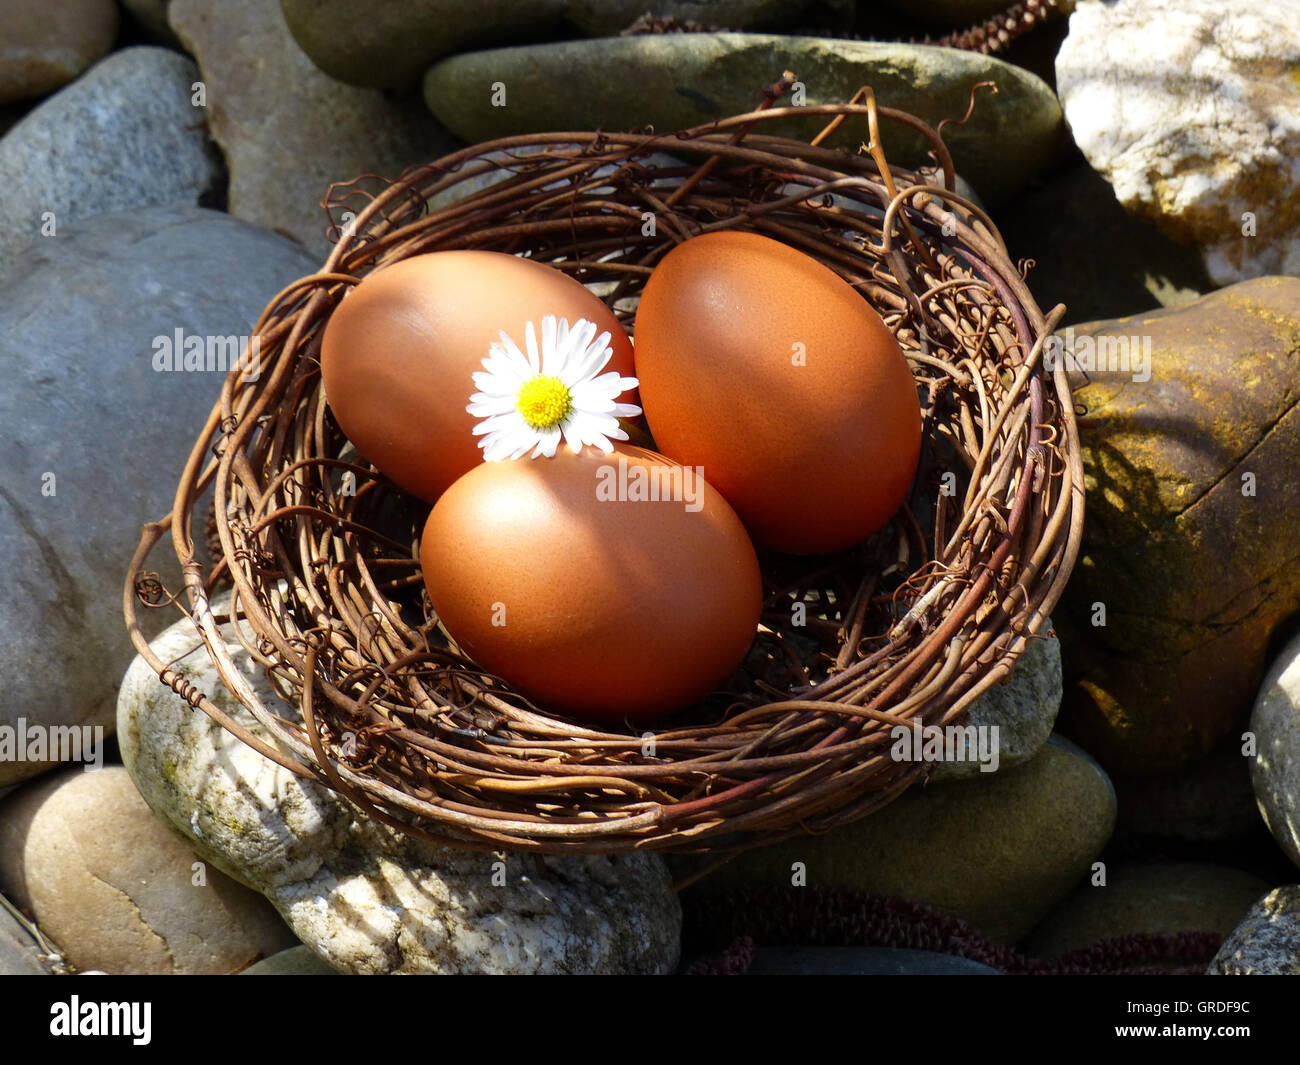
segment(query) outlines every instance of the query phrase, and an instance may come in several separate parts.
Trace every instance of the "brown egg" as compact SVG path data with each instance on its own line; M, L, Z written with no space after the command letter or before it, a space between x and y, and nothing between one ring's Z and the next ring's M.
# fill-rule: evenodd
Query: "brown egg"
M729 500L757 542L791 553L818 553L841 549L863 540L886 523L902 504L915 474L921 441L921 416L914 378L894 336L865 299L825 265L777 241L750 233L720 232L689 239L663 257L645 287L635 322L636 361L642 407L658 448L681 463L703 467L705 477Z
M326 398L341 428L365 458L403 488L431 502L459 477L483 460L473 428L477 421L465 408L476 389L472 380L502 329L523 349L527 321L538 327L546 314L575 322L584 317L610 333L613 355L605 369L633 376L632 345L611 310L580 283L548 265L499 252L456 250L415 256L371 273L344 298L327 323L322 342L321 362ZM631 392L623 400L636 402Z
M543 709L603 721L646 720L684 709L727 679L744 657L756 632L763 592L754 549L740 521L725 500L699 477L654 452L623 444L608 456L591 447L576 455L564 448L555 457L496 461L478 465L448 489L433 508L422 536L421 561L432 606L450 635L484 669L503 678Z

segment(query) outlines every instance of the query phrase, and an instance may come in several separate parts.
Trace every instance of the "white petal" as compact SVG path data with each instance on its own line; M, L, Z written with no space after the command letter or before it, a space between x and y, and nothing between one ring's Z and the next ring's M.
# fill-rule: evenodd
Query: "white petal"
M515 410L507 413L493 416L482 420L473 427L472 431L474 435L504 431L522 432L528 429L527 425Z
M547 315L542 320L541 362L540 367L542 374L552 376L556 374L556 366L562 362L561 352L557 351L556 334L557 321L553 315Z
M580 428L580 417L572 415L560 425L565 439L571 452L577 454L581 451L584 443Z
M565 381L571 388L576 385L592 379L607 362L612 355L612 348L601 349L588 349L574 358L566 369Z
M561 431L557 426L550 429L544 430L539 432L540 439L538 445L544 457L551 458L555 456L557 448L562 436Z
M617 428L617 424L615 420L606 416L582 412L575 412L571 419L577 432L585 443L595 444L600 446L607 433Z
M471 397L471 403L467 405L467 412L476 417L491 417L507 413L516 408L516 396L493 396L479 393Z
M530 375L526 362L521 355L516 359L503 351L483 360L484 371L475 372L472 377L478 387L485 391L507 392L516 390Z
M511 451L509 435L504 433L494 433L484 438L480 445L484 448L484 461L500 461L509 457Z
M509 336L504 330L500 330L499 333L501 351L504 356L516 362L522 361L526 363L524 354L512 337Z
M606 410L627 390L619 388L616 381L598 379L594 381L588 381L574 387L571 391L574 405L580 407L599 404L604 405ZM612 375L603 375L608 378Z
M526 343L528 355L528 361L534 375L539 374L541 370L540 355L539 355L536 331L533 323L529 320L526 324Z

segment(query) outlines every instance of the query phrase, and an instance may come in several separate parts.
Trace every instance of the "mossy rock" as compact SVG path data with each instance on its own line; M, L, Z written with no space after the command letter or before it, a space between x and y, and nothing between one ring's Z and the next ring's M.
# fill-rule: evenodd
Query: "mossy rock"
M807 886L889 897L920 903L967 922L989 938L1009 945L1020 939L1080 882L1110 837L1115 821L1115 796L1109 780L1096 762L1073 745L1054 736L1039 754L1023 766L975 780L913 788L884 809L829 833L800 837L744 853L688 890L705 893L738 888L787 889L801 877ZM679 875L690 872L692 859L669 856Z
M1061 638L1067 685L1060 723L1114 772L1132 774L1171 771L1202 756L1245 721L1265 670L1269 638L1278 623L1300 609L1300 572L1293 532L1300 503L1300 278L1270 277L1237 284L1176 308L1074 327L1074 338L1150 338L1150 380L1138 381L1131 367L1074 374L1088 498L1082 553L1055 619Z
M445 59L430 69L425 81L425 101L445 127L469 142L525 133L574 130L653 128L667 134L752 110L760 102L762 89L790 69L801 80L805 105L847 101L864 85L873 86L879 104L912 112L933 125L966 115L976 83L995 79L998 93L980 92L970 121L944 129L957 169L989 203L1003 201L1049 164L1061 140L1063 116L1053 91L1035 75L990 57L948 48L763 34L700 33L625 37L502 48L461 54ZM884 120L880 136L891 163L916 167L928 161L929 142L903 125ZM791 95L786 118L763 123L760 133L811 140L827 125L827 116L804 116ZM848 121L825 143L855 151L869 137L865 121Z
M386 87L416 84L426 68L439 57L466 48L482 48L490 44L534 40L558 30L566 0L477 0L473 3L444 0L368 0L361 12L353 0L280 0L285 19L295 41L320 70L339 81L355 86Z
M1205 863L1163 861L1121 865L1110 870L1105 884L1081 886L1029 936L1024 949L1033 957L1055 958L1105 940L1133 935L1173 935L1181 933L1213 933L1225 939L1272 886L1267 882L1246 871Z

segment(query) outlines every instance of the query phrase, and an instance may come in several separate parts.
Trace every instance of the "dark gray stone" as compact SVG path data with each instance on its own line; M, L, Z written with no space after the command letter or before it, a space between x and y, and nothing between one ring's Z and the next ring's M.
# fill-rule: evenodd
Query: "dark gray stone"
M153 367L155 337L245 336L266 304L284 285L313 269L312 261L288 242L221 213L180 206L139 209L70 225L53 238L37 239L23 254L23 272L0 286L0 423L4 428L6 459L0 469L0 557L5 558L6 578L0 585L0 674L5 690L0 725L101 725L111 734L117 684L134 654L121 617L125 573L143 525L170 510L181 468L223 384L221 372L157 372ZM45 767L37 761L0 761L0 786L35 776ZM165 543L150 562L165 556Z
M146 205L197 204L201 194L215 183L221 167L206 138L204 109L192 105L192 86L200 74L190 58L158 47L135 47L113 54L30 112L0 140L0 279L25 267L17 252L52 222L56 235L71 223L95 215Z

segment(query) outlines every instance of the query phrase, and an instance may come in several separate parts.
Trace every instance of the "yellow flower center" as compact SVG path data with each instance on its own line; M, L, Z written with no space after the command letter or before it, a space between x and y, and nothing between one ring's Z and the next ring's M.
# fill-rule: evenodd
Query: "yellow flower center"
M571 413L573 406L571 393L561 379L554 376L540 375L527 380L520 389L517 402L517 409L527 424L534 429L543 430L554 428L562 423Z

